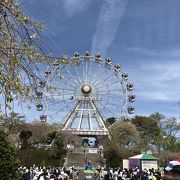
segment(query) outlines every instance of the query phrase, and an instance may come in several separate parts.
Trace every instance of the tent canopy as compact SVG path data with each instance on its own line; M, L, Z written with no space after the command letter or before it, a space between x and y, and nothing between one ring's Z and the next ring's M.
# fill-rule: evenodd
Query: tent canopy
M152 160L156 160L157 158L151 155L147 154L141 154L131 157L128 158L130 159L145 159Z

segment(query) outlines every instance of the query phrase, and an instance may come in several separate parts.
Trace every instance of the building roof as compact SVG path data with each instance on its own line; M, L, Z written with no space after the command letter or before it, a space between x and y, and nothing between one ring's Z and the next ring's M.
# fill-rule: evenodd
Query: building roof
M151 155L147 154L141 154L131 157L128 158L130 159L157 159L157 158Z

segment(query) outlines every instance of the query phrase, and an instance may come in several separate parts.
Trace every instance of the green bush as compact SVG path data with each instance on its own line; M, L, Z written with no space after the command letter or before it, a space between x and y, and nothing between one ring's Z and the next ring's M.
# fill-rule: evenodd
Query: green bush
M22 150L22 149L18 151L18 157L20 161L20 164L23 166L29 167L33 165L34 164L38 166L53 166L55 167L62 166L63 158L55 158L50 155L51 151L52 150L40 149L30 149Z
M103 153L105 153L105 157L107 161L107 166L110 167L121 167L119 166L123 163L122 162L120 158L118 153L112 148L110 148Z
M18 162L16 157L16 153L15 149L10 142L8 138L8 134L6 133L2 130L0 130L0 179L3 180L14 180L19 179L18 176L17 170Z

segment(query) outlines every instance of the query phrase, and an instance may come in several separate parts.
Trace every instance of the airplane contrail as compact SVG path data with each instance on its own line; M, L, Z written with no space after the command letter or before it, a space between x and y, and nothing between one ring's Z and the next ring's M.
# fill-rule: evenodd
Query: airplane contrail
M94 54L98 52L105 56L107 50L111 44L115 36L119 26L125 10L128 0L104 0L102 7L97 23L96 31L94 36L93 39L92 44L91 53Z

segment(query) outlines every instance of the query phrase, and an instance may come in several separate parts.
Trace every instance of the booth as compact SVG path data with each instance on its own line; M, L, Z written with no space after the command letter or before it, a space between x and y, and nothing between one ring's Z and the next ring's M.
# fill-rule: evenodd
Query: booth
M134 169L137 168L142 170L145 169L150 169L155 168L153 169L158 169L158 158L155 157L151 155L147 154L140 154L129 158L129 167L130 169Z

